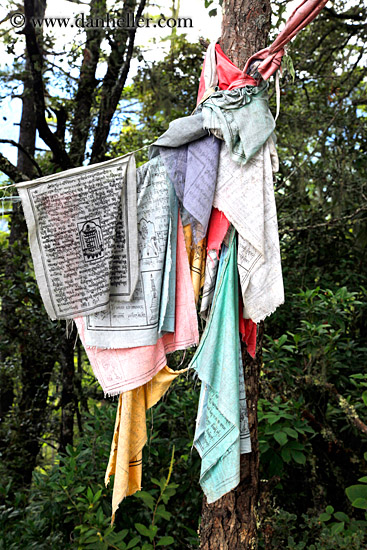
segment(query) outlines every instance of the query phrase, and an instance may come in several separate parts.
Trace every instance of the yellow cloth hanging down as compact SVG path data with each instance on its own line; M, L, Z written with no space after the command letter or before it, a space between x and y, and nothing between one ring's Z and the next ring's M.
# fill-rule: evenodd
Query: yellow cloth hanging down
M186 249L189 261L190 267L191 278L194 290L195 298L195 303L197 304L200 292L200 289L204 286L205 270L206 248L206 238L202 239L197 245L193 244L193 238L191 225L189 224L183 227L185 240Z
M105 477L105 484L108 485L111 475L115 474L112 502L112 513L111 526L114 522L116 510L123 499L141 489L142 469L142 450L147 440L146 421L146 411L158 402L163 395L168 389L172 381L179 375L187 371L187 368L176 371L166 366L154 376L151 381L140 387L120 394L110 455Z

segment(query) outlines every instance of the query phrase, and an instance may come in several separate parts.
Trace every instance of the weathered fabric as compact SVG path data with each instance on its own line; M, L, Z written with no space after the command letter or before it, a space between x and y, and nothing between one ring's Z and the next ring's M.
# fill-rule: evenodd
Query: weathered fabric
M217 176L220 146L220 141L213 136L208 135L187 145L175 148L161 147L160 153L168 173L170 179L174 186L178 199L191 217L190 221L193 231L194 239L196 243L205 237L210 216Z
M241 165L233 161L226 147L222 147L220 155L217 184L213 205L223 212L239 233L238 242L238 268L244 305L244 317L250 319L257 323L273 312L278 306L284 302L284 294L281 265L275 196L274 196L271 148L276 155L273 143L270 139L247 164Z
M163 334L166 332L174 332L175 328L175 311L176 289L176 267L177 245L178 211L178 203L175 193L170 192L171 199L170 210L170 220L168 240L169 246L167 247L166 254L161 295L158 333Z
M214 297L219 261L219 256L217 250L212 249L208 249L207 252L205 267L204 282L202 294L202 298L200 306L200 315L203 319L207 319L209 315L210 309Z
M111 475L115 475L112 499L112 517L111 524L113 524L116 512L121 502L125 497L133 494L141 489L142 469L142 450L147 440L146 421L146 411L157 403L167 390L174 379L188 370L175 371L166 366L161 371L157 373L151 381L138 388L122 393L119 398L114 431L109 460L105 477L105 484L108 485Z
M213 207L209 224L207 238L207 255L205 269L204 281L200 311L201 318L207 319L214 295L219 261L219 253L223 241L228 230L229 230L230 224L223 212L221 212L217 209Z
M176 284L175 333L166 333L155 345L124 349L101 349L84 346L94 373L106 395L116 395L140 386L152 379L155 374L167 364L166 354L181 349L185 349L197 344L199 339L195 302L181 221L179 218L177 241ZM84 336L85 324L84 318L74 319L82 342L85 346Z
M195 305L198 302L200 291L204 284L205 274L206 244L206 239L202 239L198 244L194 244L191 225L189 224L184 226L185 245L190 267L191 280L195 298Z
M240 164L244 164L250 160L271 135L275 128L275 121L269 109L267 95L267 84L263 83L259 87L247 86L229 91L218 91L212 94L202 105L203 126L215 135L223 138L233 160Z
M52 319L66 319L107 310L110 300L116 303L130 300L136 286L138 273L136 199L135 159L133 153L107 162L70 170L17 185L29 231L30 245L37 281L46 311Z
M203 121L201 113L199 112L192 116L183 117L176 119L169 124L168 130L159 137L151 146L149 154L151 159L159 153L158 147L178 147L192 142L208 135L208 132L203 127Z
M243 71L243 76L247 73L253 63L260 61L257 70L265 81L280 68L282 58L285 52L284 46L315 18L324 7L328 0L303 0L297 8L293 12L287 21L285 26L271 46L256 53L248 60ZM235 82L231 85L235 88Z
M135 291L130 302L111 303L108 310L87 317L85 325L85 342L88 347L109 348L127 348L154 345L163 332L174 331L175 269L176 256L175 252L177 237L177 222L178 208L174 190L171 185L161 158L157 157L137 168L137 212L138 230L139 276Z
M210 219L207 237L207 250L215 250L219 253L222 243L228 230L230 226L230 223L226 217L223 212L219 211L217 208L213 207Z
M246 344L249 355L254 358L256 353L257 331L257 325L250 319L245 319L241 316L243 313L243 307L240 307L240 321L239 328L241 335L242 341Z
M236 87L242 87L248 85L256 86L259 82L250 76L243 73L223 52L219 44L211 42L208 47L204 61L203 67L199 83L198 97L197 101L198 105L202 100L206 91L218 86L220 90L225 90Z
M241 438L241 419L240 404L243 408L243 389L240 396L240 355L238 313L238 278L236 262L236 247L234 231L232 231L228 253L223 245L217 284L212 309L198 348L190 366L195 369L202 382L194 444L202 459L200 478L200 483L209 503L213 502L235 487L240 480L240 452L250 452L248 432L243 421L242 426L244 433Z
M215 42L211 42L208 47L205 56L204 60L201 74L199 82L199 86L197 100L197 106L200 103L205 95L209 90L214 91L214 89L218 83L218 78L216 64L216 59Z

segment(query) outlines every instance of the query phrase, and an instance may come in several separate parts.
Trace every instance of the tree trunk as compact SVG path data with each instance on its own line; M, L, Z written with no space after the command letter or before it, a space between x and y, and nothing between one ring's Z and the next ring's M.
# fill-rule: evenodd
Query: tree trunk
M33 107L33 92L32 81L30 77L30 65L27 57L25 67L25 75L23 87L22 102L22 112L20 124L19 140L18 142L33 158L35 149L36 123ZM19 242L22 247L27 247L27 230L21 206L17 203L14 203L11 215L11 228L9 238L9 260L5 265L5 276L8 281L12 281L15 267L12 258L15 243ZM5 346L0 352L0 361L2 364L0 371L0 423L4 418L12 406L14 398L13 377L6 367L5 360L11 353L9 346ZM18 149L17 167L20 172L31 178L34 172L34 166L22 149ZM10 319L14 313L10 297L4 293L1 310L1 324L6 328Z
M259 496L259 456L257 410L259 391L259 379L262 362L262 343L264 331L264 323L259 323L256 356L252 359L243 345L242 349L250 430L251 435L252 453L241 455L241 479L238 487L214 503L209 505L204 496L202 511L202 519L200 529L200 550L255 550L257 546L257 526L259 521L257 511ZM270 26L270 0L224 0L223 5L222 35L220 42L223 51L239 68L243 68L248 58L259 50L265 47Z
M21 390L11 424L3 442L3 462L14 479L14 487L24 488L30 485L34 468L41 445L47 401L50 376L56 359L59 339L46 314L41 308L41 300L28 275L29 252L27 227L20 204L14 203L11 218L11 227L5 272L6 284L1 310L2 332L8 336L1 350L1 360L6 367L6 358L12 358L18 350L20 357L20 368ZM29 60L26 54L25 73L22 100L22 112L20 124L19 143L17 166L18 170L31 179L35 176L35 168L29 157L33 158L35 151L36 129L36 116L34 108L34 95ZM1 412L2 420L12 405L14 400L13 383L13 375L2 369L1 374ZM35 1L34 14L43 18L46 4L42 1ZM23 307L27 303L28 311ZM25 155L24 150L30 155Z
M60 441L59 450L61 453L65 453L67 445L73 445L74 423L74 415L76 411L76 400L74 384L75 373L74 356L74 344L76 336L76 329L74 324L71 333L67 339L66 335L63 339L61 351L61 366L62 382L61 405L61 420Z

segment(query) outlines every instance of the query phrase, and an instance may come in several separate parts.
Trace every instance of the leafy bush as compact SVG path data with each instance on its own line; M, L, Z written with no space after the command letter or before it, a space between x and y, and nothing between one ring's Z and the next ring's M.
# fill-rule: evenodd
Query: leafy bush
M86 415L83 427L84 432L75 448L68 446L66 456L57 456L54 466L34 471L32 487L28 496L21 493L13 495L11 481L0 487L0 550L15 550L22 548L44 550L84 549L105 550L115 548L122 550L149 550L155 547L170 547L177 549L197 547L198 538L196 533L201 495L199 489L191 482L195 473L190 472L196 464L189 455L190 442L184 432L183 426L187 423L184 416L185 407L191 407L187 412L191 417L194 399L188 390L187 380L181 379L167 399L165 407L172 416L162 415L159 405L149 418L151 442L144 450L143 473L144 490L124 500L117 511L115 525L110 527L112 489L103 487L104 472L109 456L116 407L106 402L102 407L95 406L92 414ZM178 444L175 461L166 451L172 447L172 439ZM176 511L174 517L168 506ZM177 401L182 401L182 407L178 407ZM179 485L177 481L179 477L183 482ZM177 511L181 514L178 521Z
M367 542L366 522L352 519L346 514L342 512L334 512L333 506L328 506L325 512L316 517L305 513L300 517L281 509L276 509L266 521L260 533L259 549L276 550L364 550Z

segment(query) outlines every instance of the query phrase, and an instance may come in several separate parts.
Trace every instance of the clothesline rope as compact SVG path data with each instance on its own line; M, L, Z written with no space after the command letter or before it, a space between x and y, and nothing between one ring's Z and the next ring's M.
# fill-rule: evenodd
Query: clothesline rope
M151 146L154 142L150 143L149 143L127 154L134 154L146 148ZM18 183L11 183L13 184L9 184L2 186L0 186L0 191L3 190L10 188L17 187ZM117 159L126 155L120 155L120 157L115 157L117 158L113 160L119 160ZM8 200L12 197L6 197L6 200ZM42 178L38 178L36 179L40 179ZM94 165L89 165L92 166Z

